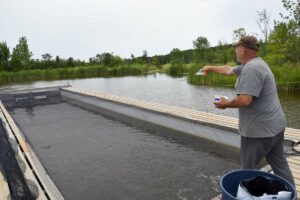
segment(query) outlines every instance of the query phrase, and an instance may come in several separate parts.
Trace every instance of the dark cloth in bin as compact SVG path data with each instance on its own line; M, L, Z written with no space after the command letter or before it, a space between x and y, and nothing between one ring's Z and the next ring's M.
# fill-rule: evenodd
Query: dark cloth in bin
M230 171L223 176L220 181L220 185L222 190L222 200L250 200L248 199L255 200L272 200L276 199L285 200L297 200L297 192L294 186L286 180L274 174L258 170L248 169L240 169L238 170ZM275 195L271 194L264 194L263 196L257 197L250 194L246 188L242 188L240 184L242 180L250 180L257 176L262 176L268 178L272 180L276 180L287 187L289 191L282 191ZM262 188L266 186L263 184Z
M280 181L272 179L262 176L256 176L256 177L249 179L245 180L241 180L240 185L242 188L246 188L249 193L254 196L259 197L263 195L263 194L274 195L278 194L278 192L285 191L289 191L287 186L281 183Z

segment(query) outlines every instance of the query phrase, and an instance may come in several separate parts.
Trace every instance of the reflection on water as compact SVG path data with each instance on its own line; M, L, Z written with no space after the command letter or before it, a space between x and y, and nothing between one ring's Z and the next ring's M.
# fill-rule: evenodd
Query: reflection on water
M49 172L67 199L108 199L152 199L210 199L220 193L219 182L221 175L230 170L239 168L238 155L233 151L231 157L223 156L224 149L220 150L214 145L200 141L192 145L180 141L172 140L157 133L142 130L71 105L66 103L52 105L40 106L31 109L17 108L10 112L23 130ZM226 154L232 151L227 149Z
M41 81L19 85L8 85L3 87L7 89L12 88L16 88L33 87L31 88L59 85L64 85L68 82L75 87L96 91L141 99L153 102L157 102L182 107L190 108L206 112L235 117L238 117L237 110L233 109L219 110L215 108L212 103L213 96L217 94L232 97L236 94L233 89L201 86L195 86L188 84L186 78L175 78L162 74L154 74L146 76L133 76L114 78L93 78L72 80L50 81ZM300 128L300 113L299 104L296 103L296 99L300 99L300 92L296 92L292 93L280 93L280 99L287 118L289 127Z

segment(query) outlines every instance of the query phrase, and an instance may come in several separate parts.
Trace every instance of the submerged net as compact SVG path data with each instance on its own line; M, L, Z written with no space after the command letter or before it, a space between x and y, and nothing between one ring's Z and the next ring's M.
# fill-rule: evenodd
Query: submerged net
M8 137L6 131L4 127L1 118L0 121L0 163L4 177L6 178L8 186L10 191L11 199L18 200L31 200L35 199L31 193L25 179L23 175L23 173L19 166L15 157L15 153L12 148L8 140Z

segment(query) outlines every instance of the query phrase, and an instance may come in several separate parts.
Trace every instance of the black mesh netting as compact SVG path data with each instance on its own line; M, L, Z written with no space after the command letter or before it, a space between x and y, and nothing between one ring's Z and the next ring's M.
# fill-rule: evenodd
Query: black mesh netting
M8 140L8 137L6 131L3 126L3 124L1 118L0 119L0 163L4 177L6 178L10 192L11 198L13 200L31 200L35 199L31 193L20 168L15 157L15 154Z

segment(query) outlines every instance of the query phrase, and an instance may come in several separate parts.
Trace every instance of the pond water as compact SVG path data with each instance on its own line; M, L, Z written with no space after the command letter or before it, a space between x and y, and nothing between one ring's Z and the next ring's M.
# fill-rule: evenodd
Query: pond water
M19 84L12 84L3 86L0 88L5 89L32 88L62 85L68 83L74 87L82 88L83 89L125 96L148 101L189 108L206 112L229 116L238 117L237 109L232 109L220 110L216 109L212 103L213 95L224 95L230 97L234 97L235 93L234 89L227 88L200 86L195 86L187 83L186 77L178 78L171 77L167 75L158 73L145 76L132 76L112 78L94 78L69 80L47 81L41 81ZM282 91L279 95L282 106L287 118L288 124L289 127L300 128L300 105L299 101L300 97L300 92L287 93Z

